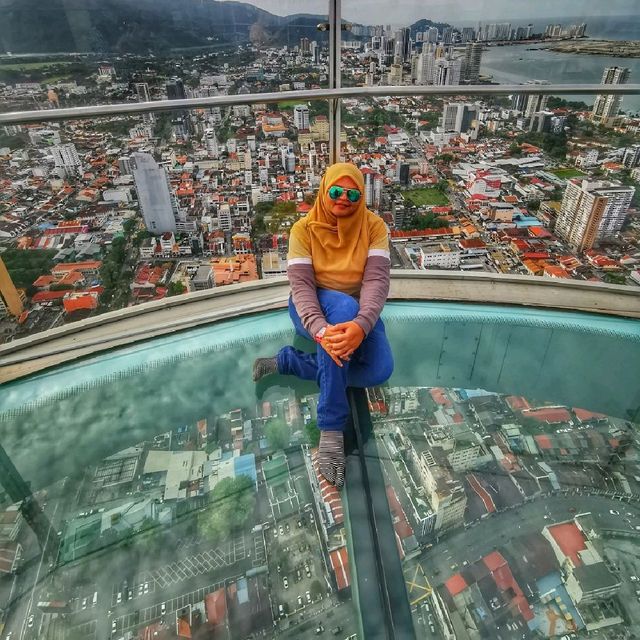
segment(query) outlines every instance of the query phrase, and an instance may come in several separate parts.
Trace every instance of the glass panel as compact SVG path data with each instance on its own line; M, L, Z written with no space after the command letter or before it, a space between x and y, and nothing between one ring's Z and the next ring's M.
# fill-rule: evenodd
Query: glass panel
M8 6L0 32L4 55L0 57L0 85L5 85L0 93L0 111L46 109L118 102L204 97L218 95L318 88L328 84L327 32L317 28L328 20L326 2L307 3L305 14L300 14L297 3L287 0L262 9L259 2L236 4L227 2L186 4L178 10L168 2L145 3L145 7L112 3L108 11L101 5L90 3L77 10L66 5L53 9L35 3L13 2Z
M0 203L0 251L12 282L4 281L2 293L9 313L0 319L0 334L6 342L90 316L179 294L284 274L288 229L308 208L307 204L328 161L328 130L325 101L316 101L293 110L289 107L277 112L265 104L45 123L11 129L11 152L0 157L3 186Z
M601 627L611 637L637 625L638 539L640 524L637 447L639 393L635 381L640 373L640 329L635 321L569 314L450 304L388 303L383 314L395 361L395 371L387 385L367 390L378 456L384 472L389 509L399 544L417 638L586 636L588 631ZM601 373L621 366L630 375L611 383Z
M254 357L271 355L294 334L286 312L273 312L153 340L67 365L2 387L0 405L3 561L2 580L3 638L92 638L181 637L245 638L252 637L300 638L331 631L342 638L358 633L358 620L351 602L349 554L339 496L320 486L312 448L319 438L315 421L317 387L277 378L255 386L250 376Z
M454 96L350 98L342 100L342 157L357 164L364 171L366 204L385 219L391 230L393 268L420 270L440 269L530 275L640 286L637 210L640 196L640 139L631 119L623 118L619 127L607 127L590 119L588 106L570 97L518 96ZM527 112L535 101L546 104L543 111Z

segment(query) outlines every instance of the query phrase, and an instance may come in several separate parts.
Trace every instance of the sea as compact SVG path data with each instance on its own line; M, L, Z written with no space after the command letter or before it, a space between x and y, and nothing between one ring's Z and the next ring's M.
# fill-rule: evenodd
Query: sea
M489 47L483 53L480 73L492 77L494 82L502 84L517 84L536 79L561 84L596 84L600 83L604 69L610 66L624 66L630 69L629 83L640 83L640 58L622 58L611 56L606 56L560 53L544 50L542 45L523 44L501 47ZM546 24L552 23L573 24L586 22L588 37L595 39L622 40L640 40L640 13L633 16L577 17L538 19L533 22L536 32L543 31ZM640 95L623 97L621 109L630 114L640 114ZM580 100L593 105L594 96L562 96L569 100ZM527 21L512 21L513 25L527 24Z

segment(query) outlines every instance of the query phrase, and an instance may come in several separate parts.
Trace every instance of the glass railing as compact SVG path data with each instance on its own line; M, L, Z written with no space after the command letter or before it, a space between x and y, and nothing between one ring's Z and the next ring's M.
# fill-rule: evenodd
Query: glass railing
M4 386L1 399L4 497L3 529L12 532L12 544L17 546L14 574L8 571L4 579L5 637L44 638L130 637L158 632L172 638L190 628L193 637L312 637L319 628L339 628L344 637L360 632L353 603L344 509L338 492L320 477L315 459L317 389L284 379L258 389L250 379L253 358L268 354L293 337L286 314L279 312L219 324L91 358Z
M387 305L387 330L395 350L396 370L388 386L366 390L375 443L368 453L379 460L384 472L384 489L400 555L417 638L490 637L586 637L590 631L606 627L609 634L638 627L636 543L640 530L639 490L636 477L638 394L635 384L624 378L609 384L601 375L616 362L637 370L640 360L638 322L597 319L581 314L534 313L487 307L466 307L408 304Z
M456 637L481 631L490 637L535 637L535 631L585 634L598 626L632 625L637 615L635 553L640 520L636 447L640 334L637 321L601 316L460 304L397 302L387 304L383 316L395 358L395 371L387 385L353 394L354 425L348 428L347 488L340 494L322 479L315 463L317 386L284 376L251 382L252 361L293 340L301 349L313 346L294 337L286 311L268 312L147 341L86 358L5 384L0 395L4 555L4 637L21 638L152 637L155 632L172 637L310 637ZM626 372L612 381L602 374L617 367Z

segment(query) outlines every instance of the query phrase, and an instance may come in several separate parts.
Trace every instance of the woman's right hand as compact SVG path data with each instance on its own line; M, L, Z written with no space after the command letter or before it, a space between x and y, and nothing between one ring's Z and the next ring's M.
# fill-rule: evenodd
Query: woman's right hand
M325 332L320 343L321 347L325 350L332 359L337 366L343 367L341 359L334 353L332 343L327 339L335 334L331 331L334 329L333 325L327 325Z

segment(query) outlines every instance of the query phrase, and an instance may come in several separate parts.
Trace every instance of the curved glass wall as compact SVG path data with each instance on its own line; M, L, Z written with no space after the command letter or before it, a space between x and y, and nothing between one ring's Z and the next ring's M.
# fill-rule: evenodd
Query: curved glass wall
M253 384L250 369L255 357L271 354L294 338L287 314L279 310L132 345L3 385L1 392L3 527L13 538L4 545L6 558L14 563L3 579L5 632L20 637L111 637L191 630L195 637L310 637L318 635L373 637L372 622L390 624L369 600L371 584L382 584L413 613L415 637L457 637L461 634L552 635L553 629L581 633L599 625L635 624L635 552L639 525L636 448L640 335L637 321L585 315L455 304L387 303L384 316L396 363L392 380L354 400L358 430L350 436L347 489L340 495L321 480L314 463L316 386L281 376ZM369 548L370 517L362 508L373 496L377 535ZM378 577L375 556L382 551L384 579ZM607 376L613 367L623 367L626 376Z

